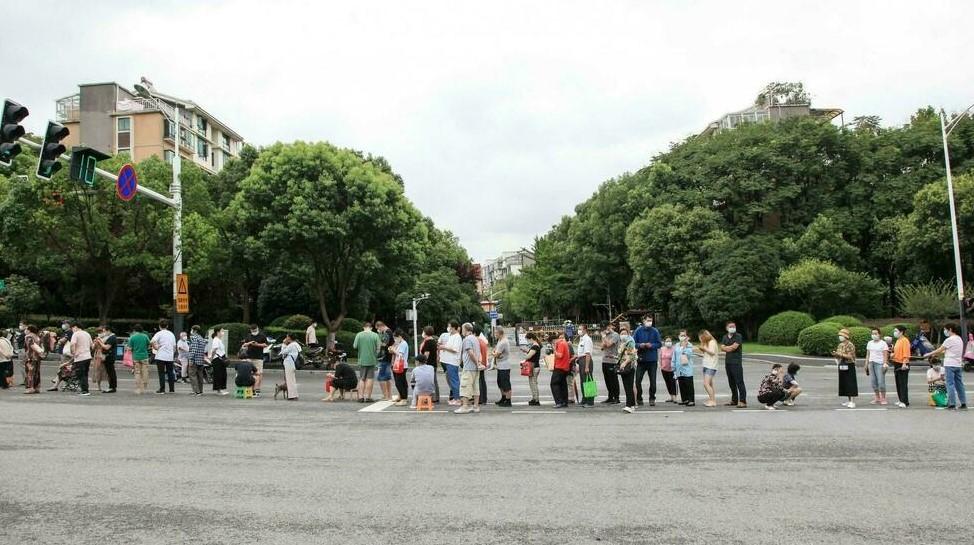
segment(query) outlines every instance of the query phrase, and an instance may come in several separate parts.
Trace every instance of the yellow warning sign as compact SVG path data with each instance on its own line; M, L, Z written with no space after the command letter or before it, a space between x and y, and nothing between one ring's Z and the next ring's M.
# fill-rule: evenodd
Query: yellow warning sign
M187 274L178 274L176 280L177 284L176 301L176 312L180 314L185 314L189 313L189 279Z

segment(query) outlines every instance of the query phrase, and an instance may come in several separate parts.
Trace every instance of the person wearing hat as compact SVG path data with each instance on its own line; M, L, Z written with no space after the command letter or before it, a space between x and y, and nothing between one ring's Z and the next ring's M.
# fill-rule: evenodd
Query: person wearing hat
M838 370L838 386L839 390L838 395L841 397L846 397L847 401L842 403L843 406L851 409L855 407L854 398L858 396L858 389L856 371L856 349L854 345L850 340L850 334L848 329L843 328L838 332L839 343L836 349L832 354L836 359Z

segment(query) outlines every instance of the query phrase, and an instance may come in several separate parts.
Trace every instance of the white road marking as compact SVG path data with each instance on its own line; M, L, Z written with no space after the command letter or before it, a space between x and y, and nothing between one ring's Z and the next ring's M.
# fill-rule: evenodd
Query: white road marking
M385 409L395 404L391 401L378 401L359 410L358 412L381 412Z
M511 414L566 414L566 411L542 410L535 411L511 411Z
M847 411L854 412L875 411L887 411L887 408L836 408L835 411Z

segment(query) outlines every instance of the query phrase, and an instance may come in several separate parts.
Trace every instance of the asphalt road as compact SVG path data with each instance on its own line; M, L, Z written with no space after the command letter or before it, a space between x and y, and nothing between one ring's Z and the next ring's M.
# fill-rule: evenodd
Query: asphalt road
M92 544L227 543L498 543L576 544L617 543L829 543L972 543L970 454L974 451L973 414L928 409L922 371L913 372L914 408L872 407L864 396L856 410L839 410L834 368L806 366L798 377L807 392L795 407L772 412L757 407L753 397L766 363L747 363L751 410L680 408L664 403L627 416L616 406L561 411L527 406L527 383L516 375L514 408L487 407L481 414L417 413L384 404L321 403L321 373L300 372L300 402L188 395L189 386L179 385L177 395L134 395L130 376L123 373L120 393L83 398L66 392L26 396L17 391L0 391L0 543ZM718 394L728 392L723 372L717 375ZM279 372L269 372L268 383L280 381ZM551 401L543 372L542 393ZM498 397L491 376L491 399ZM698 374L697 395L704 394Z

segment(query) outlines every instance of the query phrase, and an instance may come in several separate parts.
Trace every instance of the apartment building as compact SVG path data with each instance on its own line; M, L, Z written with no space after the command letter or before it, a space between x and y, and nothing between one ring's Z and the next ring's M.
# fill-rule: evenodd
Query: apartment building
M519 250L503 252L500 256L481 265L482 275L482 284L481 293L489 293L494 285L508 278L518 275L524 267L531 265L535 263L535 256L533 252L523 248Z
M135 92L114 82L79 84L79 92L56 101L56 119L71 131L63 143L69 148L80 144L113 155L126 152L135 163L154 155L170 162L176 153L175 116L179 115L179 153L184 161L191 161L209 173L218 173L229 159L238 155L243 145L242 137L195 102L152 90L152 98L139 97ZM152 84L143 79L143 85Z
M784 119L795 117L814 117L829 121L843 115L843 110L836 108L812 108L810 104L789 104L755 105L739 111L727 113L719 119L710 123L700 134L700 136L707 136L723 130L732 129L743 123L775 122Z

